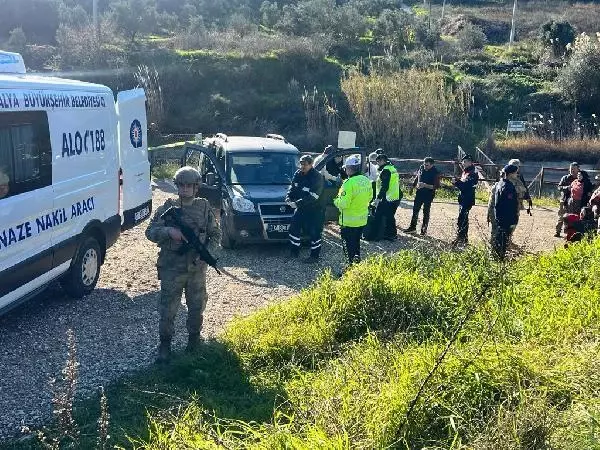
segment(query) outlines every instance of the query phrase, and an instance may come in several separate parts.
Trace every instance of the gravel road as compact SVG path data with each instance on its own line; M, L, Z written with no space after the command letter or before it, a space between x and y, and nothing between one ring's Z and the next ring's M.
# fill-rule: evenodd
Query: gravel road
M59 374L65 362L67 352L66 331L71 328L76 336L77 358L80 363L78 393L84 396L96 392L99 387L129 372L153 364L157 342L157 321L156 305L159 289L155 266L157 247L144 238L145 224L123 234L109 252L96 290L86 298L77 301L69 300L55 284L37 297L0 318L0 440L18 435L23 424L35 428L51 416L51 390L48 381ZM322 263L315 267L286 259L286 248L278 245L255 246L222 252L220 262L232 275L219 277L210 269L208 276L209 303L205 315L204 337L214 337L235 315L245 315L268 303L288 297L309 284L328 266L337 272L343 263L337 225L329 225L325 231ZM397 242L363 243L364 254L388 252L420 245L448 248L448 243L452 238L457 209L455 204L437 203L433 205L429 237L401 235ZM523 215L514 241L529 252L550 249L562 242L552 237L556 212L548 209L535 209L533 217ZM487 240L487 225L485 221L485 207L476 205L471 214L471 242ZM185 344L185 307L177 317L176 348ZM170 195L168 185L162 184L154 188L154 203L157 207ZM398 224L400 228L408 226L411 205L403 203L398 212Z

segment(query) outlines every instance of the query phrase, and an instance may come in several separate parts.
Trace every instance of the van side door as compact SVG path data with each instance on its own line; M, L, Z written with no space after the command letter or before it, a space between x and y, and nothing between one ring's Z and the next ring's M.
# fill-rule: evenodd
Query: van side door
M120 210L122 218L122 229L126 230L135 226L150 216L152 208L152 196L150 166L148 158L148 143L146 109L145 104L146 98L143 89L135 89L118 93L116 106L118 119L118 136L121 178L121 205Z
M52 267L53 250L52 245L52 230L55 225L67 219L62 211L56 211L54 207L52 179L52 153L48 117L45 111L7 111L0 114L0 310L19 298L49 281L48 274Z
M220 212L223 193L225 186L225 175L224 168L219 162L215 153L212 148L186 142L183 155L182 166L188 165L198 170L202 178L202 183L199 188L197 196L207 199L212 207L216 212Z

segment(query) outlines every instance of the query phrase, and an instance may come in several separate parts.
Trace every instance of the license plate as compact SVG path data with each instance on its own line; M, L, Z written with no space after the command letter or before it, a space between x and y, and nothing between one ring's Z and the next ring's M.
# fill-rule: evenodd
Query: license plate
M150 213L150 209L149 207L145 207L140 210L134 213L134 220L137 222L142 220L147 217Z
M267 227L267 232L272 232L285 233L289 232L289 224L268 224Z

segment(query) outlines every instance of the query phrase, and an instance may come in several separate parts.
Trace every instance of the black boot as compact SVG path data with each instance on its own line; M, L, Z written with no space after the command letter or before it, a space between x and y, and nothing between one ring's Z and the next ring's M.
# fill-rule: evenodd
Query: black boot
M420 233L423 237L424 236L427 234L427 226L422 226L421 229Z
M200 333L190 333L188 336L188 342L185 351L188 353L192 353L198 350L199 346L200 346L201 340Z
M158 352L158 356L156 360L157 364L164 364L168 363L171 357L171 340L167 339L161 338L159 347Z

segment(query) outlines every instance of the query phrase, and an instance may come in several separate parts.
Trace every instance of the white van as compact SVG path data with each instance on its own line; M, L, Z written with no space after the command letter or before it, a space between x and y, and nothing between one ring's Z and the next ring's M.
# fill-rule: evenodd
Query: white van
M116 103L112 91L107 87L78 81L27 75L22 57L18 54L0 51L0 312L32 296L53 280L59 280L68 294L75 297L86 295L94 289L108 248L116 241L121 231L138 224L151 214L150 168L147 155L147 129L144 91L140 89L118 93Z

